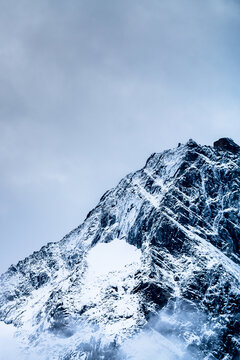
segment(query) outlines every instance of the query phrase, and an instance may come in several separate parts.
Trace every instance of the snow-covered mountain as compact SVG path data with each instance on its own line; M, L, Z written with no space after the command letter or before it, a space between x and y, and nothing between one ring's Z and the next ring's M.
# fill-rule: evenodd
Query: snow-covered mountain
M113 189L105 193L96 207L87 216L83 224L56 243L50 243L9 269L0 279L0 324L4 330L11 328L15 333L16 342L22 347L22 359L135 359L140 360L203 359L207 360L222 359L227 360L240 359L240 316L239 312L240 298L240 166L240 147L230 139L224 138L215 142L213 147L199 145L192 140L172 150L152 154L142 169L128 175ZM0 359L7 359L6 351L0 350Z

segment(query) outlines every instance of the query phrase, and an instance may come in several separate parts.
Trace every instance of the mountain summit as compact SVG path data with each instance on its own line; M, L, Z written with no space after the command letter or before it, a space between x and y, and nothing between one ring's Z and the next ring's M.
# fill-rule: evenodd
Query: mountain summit
M22 353L24 359L122 359L152 360L173 359L235 360L240 359L240 318L239 314L240 296L240 147L227 137L214 142L214 146L201 146L192 140L174 149L152 154L142 169L128 175L113 189L105 193L96 207L87 216L83 224L56 243L50 243L9 269L0 279L0 320L16 329L16 338L23 348Z
M235 153L235 154L240 152L240 148L232 139L228 138L222 138L215 142L214 141L214 146L216 149L223 150L227 150L231 152Z

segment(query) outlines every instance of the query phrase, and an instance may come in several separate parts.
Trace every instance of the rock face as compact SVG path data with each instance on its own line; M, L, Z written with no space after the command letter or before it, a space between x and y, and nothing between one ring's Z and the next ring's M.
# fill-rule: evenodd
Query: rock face
M176 347L176 339L181 342L181 352L172 349L166 359L190 359L221 360L240 359L240 317L239 313L240 299L240 158L239 147L231 139L225 138L215 142L213 147L199 145L192 140L172 150L152 154L143 169L128 175L113 189L104 194L96 208L89 213L84 223L57 243L50 243L9 269L0 279L0 320L17 328L17 336L25 348L35 349L45 359L148 359L134 356L124 351L125 344L139 334L146 332L156 336L156 342L163 344L161 349L167 349L172 343ZM153 354L152 360L159 358Z
M215 142L214 143L214 148L225 151L229 151L235 154L238 154L236 153L240 152L240 148L232 139L228 138L222 138Z

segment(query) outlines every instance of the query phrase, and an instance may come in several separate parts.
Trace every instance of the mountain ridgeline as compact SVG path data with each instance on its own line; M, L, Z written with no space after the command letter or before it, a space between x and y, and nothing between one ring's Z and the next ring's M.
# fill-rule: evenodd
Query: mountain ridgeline
M128 175L113 189L105 193L96 207L87 216L83 224L56 243L50 243L17 264L12 266L0 278L0 320L16 328L16 336L23 349L23 358L58 359L129 359L146 360L173 359L240 360L240 165L240 147L227 137L214 142L213 146L201 146L192 140L174 149L152 154L142 169ZM157 345L157 353L151 353ZM135 355L130 353L133 346ZM31 355L34 348L35 356Z

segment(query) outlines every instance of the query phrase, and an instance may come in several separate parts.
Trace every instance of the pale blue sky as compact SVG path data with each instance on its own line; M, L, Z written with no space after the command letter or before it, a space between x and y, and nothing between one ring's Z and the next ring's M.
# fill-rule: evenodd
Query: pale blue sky
M240 9L237 1L225 0L67 0L0 0L0 161L2 173L0 181L0 272L48 242L59 240L68 232L81 223L89 210L94 207L103 193L128 173L143 166L148 156L153 152L158 152L193 138L201 144L210 144L221 136L229 136L240 144L240 44Z

